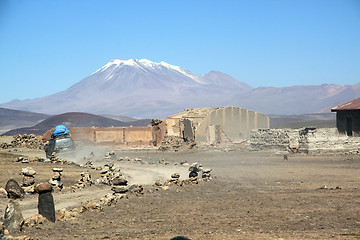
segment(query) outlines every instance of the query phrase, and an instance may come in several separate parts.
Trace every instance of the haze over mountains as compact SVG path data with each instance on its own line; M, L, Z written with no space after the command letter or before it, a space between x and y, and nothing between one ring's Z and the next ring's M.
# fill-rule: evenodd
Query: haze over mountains
M186 108L224 106L237 106L261 112L267 114L297 114L323 112L329 112L332 107L359 97L360 93L360 83L353 85L342 85L326 84L318 86L296 86L279 88L271 87L264 87L254 88L247 84L239 81L224 73L213 71L207 74L199 76L188 70L162 62L155 63L145 59L139 60L133 59L129 60L113 60L92 74L65 90L45 97L22 101L16 100L6 103L0 104L0 107L43 113L52 115L67 112L84 112L96 114L120 115L145 118L164 118L169 115L180 112Z

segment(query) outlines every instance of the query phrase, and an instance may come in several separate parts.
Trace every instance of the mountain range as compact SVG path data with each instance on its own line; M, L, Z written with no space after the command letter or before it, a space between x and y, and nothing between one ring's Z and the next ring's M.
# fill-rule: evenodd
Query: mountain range
M181 112L186 108L226 106L237 106L261 112L267 114L297 114L329 112L332 107L359 97L360 93L360 83L353 85L341 85L329 84L309 86L295 86L278 88L274 87L264 87L254 88L243 82L238 81L229 75L216 71L212 71L204 75L197 75L188 70L164 62L156 63L145 59L139 60L131 59L129 60L115 60L111 61L87 77L65 90L49 96L22 101L18 100L0 104L0 107L54 115L66 112L84 112L105 115L121 115L142 118L164 118L169 115Z

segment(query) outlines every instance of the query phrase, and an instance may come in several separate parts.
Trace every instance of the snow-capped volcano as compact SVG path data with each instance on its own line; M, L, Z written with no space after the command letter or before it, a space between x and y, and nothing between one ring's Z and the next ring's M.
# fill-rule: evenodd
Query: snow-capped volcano
M107 114L149 118L159 117L163 118L168 115L180 112L185 108L227 106L238 106L265 113L282 114L297 114L324 111L329 111L331 107L358 97L360 93L359 83L351 86L335 85L307 86L298 86L279 88L267 87L253 88L245 83L239 81L224 73L213 71L200 76L180 67L171 65L165 62L156 63L145 59L138 60L132 59L128 60L112 60L87 77L63 91L46 97L29 100L8 102L0 105L0 107L50 114L58 114L66 112L84 112L96 114Z
M163 62L157 63L153 62L146 59L136 60L138 59L121 60L117 59L111 61L101 68L96 71L91 75L106 71L107 69L111 69L111 71L107 77L106 76L105 80L111 79L114 75L115 72L120 70L121 68L129 66L134 67L146 73L163 73L164 70L176 72L183 75L188 77L199 83L202 83L198 76L191 72L183 69L177 66L174 66L162 61Z
M251 87L234 79L227 75L220 73L213 73L210 78L208 75L199 76L191 72L180 67L171 65L165 62L156 63L145 59L138 60L134 59L126 60L120 60L116 59L109 62L87 77L64 91L42 98L16 102L12 102L2 105L9 108L27 110L52 114L73 111L78 111L99 114L118 114L139 117L149 117L159 115L163 116L181 111L185 108L208 106L209 104L220 106L226 103L228 97L232 91L243 92L251 89ZM221 79L227 76L223 84Z

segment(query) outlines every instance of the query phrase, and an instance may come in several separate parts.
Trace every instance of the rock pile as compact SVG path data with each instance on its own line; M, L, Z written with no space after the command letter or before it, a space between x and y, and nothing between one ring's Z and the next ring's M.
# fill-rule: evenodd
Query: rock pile
M80 214L78 210L76 209L71 210L69 211L65 209L62 209L55 211L56 220L59 221L66 222L64 221L78 220L78 218Z
M187 150L192 149L196 147L196 143L189 141L184 141L184 139L180 137L172 136L165 136L161 143L161 146L159 147L159 151L172 151Z
M171 175L171 180L170 178L167 182L168 185L175 185L182 186L183 182L180 179L180 175L179 173L175 173Z
M99 184L112 185L112 183L113 179L121 177L122 175L120 172L120 168L117 164L109 163L110 164L105 164L104 166L99 168L100 170L101 178L96 180L95 179L95 184Z
M53 170L53 176L49 181L49 182L55 190L56 189L61 190L63 188L62 175L63 169L61 168L55 168L51 169Z
M93 183L92 179L91 178L91 173L88 171L86 171L81 173L81 178L79 179L77 184L74 185L78 188L83 188L87 186L91 186Z
M23 168L21 172L23 174L22 185L23 190L24 188L25 193L35 193L34 185L35 183L35 177L36 171L31 167L25 167L27 168Z
M127 191L128 193L129 187L127 185L128 182L124 177L120 176L122 177L117 177L112 180L112 182L113 186L111 190L114 191L114 195L125 194Z
M32 149L43 149L44 147L44 145L40 139L38 138L33 134L22 134L24 135L18 134L13 137L13 139L10 144L6 143L2 143L0 144L0 148L5 149L13 148L24 147Z

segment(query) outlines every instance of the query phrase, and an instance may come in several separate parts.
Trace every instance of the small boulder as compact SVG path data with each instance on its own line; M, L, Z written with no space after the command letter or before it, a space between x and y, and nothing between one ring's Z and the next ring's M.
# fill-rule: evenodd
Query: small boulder
M180 178L180 174L179 173L175 173L171 175L171 178L175 179L179 179Z
M198 176L198 173L194 171L193 171L189 173L189 178L193 178Z
M126 186L128 182L129 181L122 177L117 177L112 180L112 184L116 186Z
M126 186L113 186L111 190L115 192L116 193L125 193L130 189Z
M5 187L6 192L7 190L8 198L14 199L21 198L23 198L25 196L25 192L14 179L9 179Z
M37 184L35 188L35 191L40 194L41 193L50 192L52 191L52 187L50 183L48 182L43 182L38 184Z

